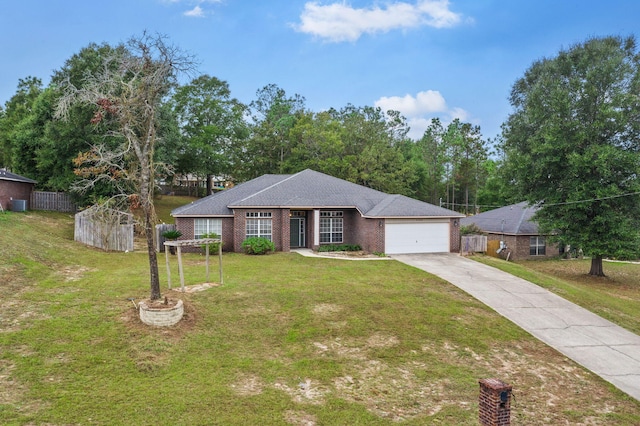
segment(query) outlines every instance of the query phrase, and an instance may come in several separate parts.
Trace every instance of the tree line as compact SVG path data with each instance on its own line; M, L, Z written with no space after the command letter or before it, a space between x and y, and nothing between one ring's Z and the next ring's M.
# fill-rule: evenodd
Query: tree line
M155 161L166 166L156 177L170 180L173 175L193 175L209 182L211 175L237 184L264 174L294 173L309 168L384 192L401 194L460 211L470 212L486 198L495 203L495 196L486 194L487 180L496 162L489 158L489 143L483 139L478 126L456 120L446 125L434 118L421 139L415 141L407 137L409 127L404 117L396 111L384 111L377 107L349 105L318 112L311 111L300 94L289 94L281 87L271 84L257 90L255 99L246 105L233 97L227 82L206 74L193 77L187 84L174 83L160 101L156 115L158 140L155 151ZM106 121L100 120L101 111L94 105L75 105L69 110L65 121L55 118L55 109L63 95L62 88L69 84L77 88L88 87L93 76L118 63L117 59L130 54L128 45L90 44L68 59L60 69L54 71L50 82L46 87L39 78L29 77L19 80L16 93L0 109L0 166L38 181L41 190L68 191L81 178L78 166L90 150L115 132ZM116 179L110 181L104 180L86 192L74 194L81 204L91 204L115 191Z
M269 173L293 173L308 168L388 193L402 194L465 213L522 201L538 207L536 218L542 234L557 242L579 248L592 257L591 275L603 275L603 257L638 258L640 251L640 56L634 36L592 38L560 51L555 57L537 59L513 85L509 98L513 110L503 124L501 136L495 141L483 140L479 127L459 120L446 123L434 118L420 139L409 139L407 122L399 112L352 105L315 112L306 107L304 97L271 84L257 90L255 99L246 105L232 97L228 83L204 73L181 85L174 77L179 70L176 62L155 59L137 45L90 45L68 59L46 87L34 76L19 80L17 92L0 110L0 166L38 181L41 189L66 191L93 176L101 176L85 187L81 201L91 204L115 193L132 195L128 201L144 203L148 188L122 176L137 176L142 162L151 167L145 175L164 179L176 174L215 176L238 183ZM173 54L165 43L142 38L159 49L159 59ZM131 149L132 145L153 147L143 153ZM58 120L61 105L65 105L64 120ZM493 157L488 151L491 145L497 150Z

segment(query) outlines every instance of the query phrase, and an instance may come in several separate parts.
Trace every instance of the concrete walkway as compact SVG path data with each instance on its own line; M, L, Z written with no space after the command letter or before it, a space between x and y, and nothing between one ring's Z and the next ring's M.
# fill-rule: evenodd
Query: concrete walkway
M467 259L456 254L409 254L391 256L396 260L423 270L450 282L493 309L537 338L601 377L636 399L640 401L640 337L532 283L486 265Z

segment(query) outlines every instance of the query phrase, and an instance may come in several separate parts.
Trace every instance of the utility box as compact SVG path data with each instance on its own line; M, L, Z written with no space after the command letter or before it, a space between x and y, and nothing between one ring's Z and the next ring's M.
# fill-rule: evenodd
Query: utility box
M498 379L492 378L490 379L483 379L479 380L480 387L479 406L479 424L483 426L506 426L510 425L510 407L512 392L512 387Z
M25 212L26 210L26 200L13 199L12 201L11 199L11 210L15 212Z

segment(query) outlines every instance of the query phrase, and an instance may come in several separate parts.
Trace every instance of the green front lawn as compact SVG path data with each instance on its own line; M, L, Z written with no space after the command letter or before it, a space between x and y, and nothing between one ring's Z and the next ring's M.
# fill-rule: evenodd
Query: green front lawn
M159 330L142 325L129 298L142 299L149 295L147 253L107 253L73 242L73 217L62 214L29 212L0 214L0 300L0 424L101 425L155 424L222 425L370 425L477 424L479 379L497 377L514 386L513 424L640 424L640 404L536 340L471 297L438 278L394 261L351 261L302 257L291 253L258 256L224 253L224 285L187 295L167 291L163 256L158 257L164 294L185 300L186 316L177 326ZM190 253L185 256L187 285L205 282L204 257ZM172 256L172 279L177 282L176 256ZM212 259L212 280L217 276L217 258Z

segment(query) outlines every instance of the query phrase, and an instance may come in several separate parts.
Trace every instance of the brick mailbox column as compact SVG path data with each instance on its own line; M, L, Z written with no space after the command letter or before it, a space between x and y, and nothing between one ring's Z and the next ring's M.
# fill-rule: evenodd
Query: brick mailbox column
M483 379L479 380L480 387L479 406L479 421L481 426L506 426L510 425L510 407L512 387L498 379L493 378L491 379Z

